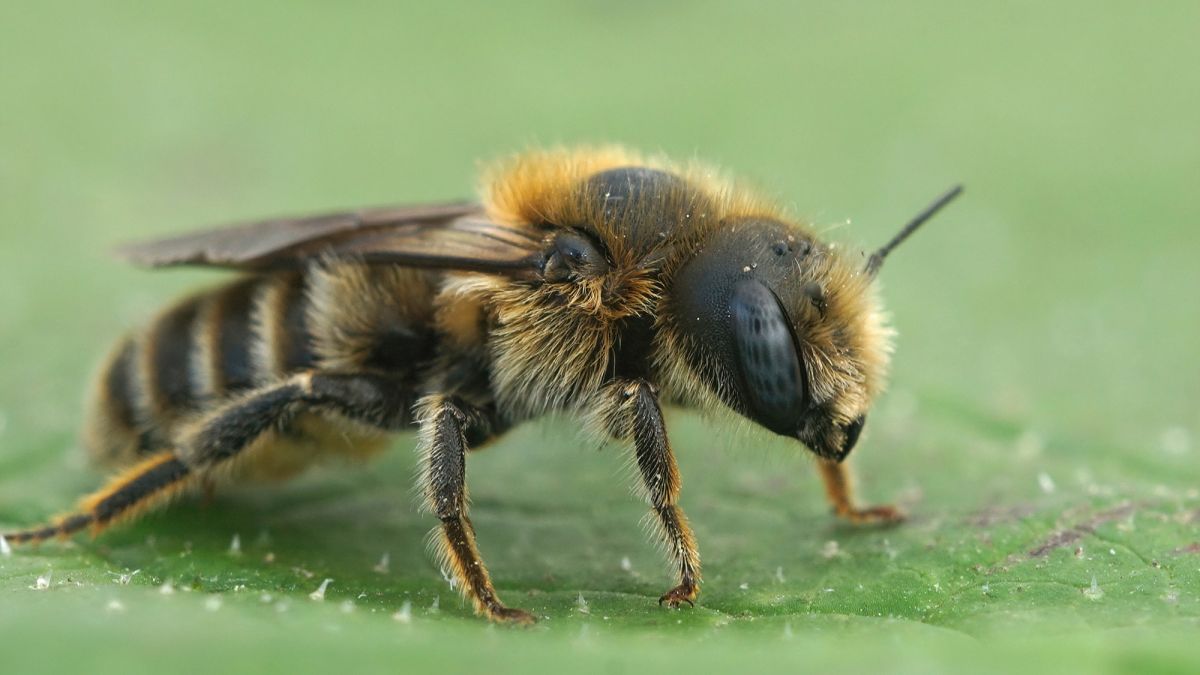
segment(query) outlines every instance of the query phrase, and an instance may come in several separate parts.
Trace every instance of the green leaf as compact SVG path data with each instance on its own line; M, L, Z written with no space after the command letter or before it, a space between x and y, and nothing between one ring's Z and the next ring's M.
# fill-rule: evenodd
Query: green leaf
M900 504L912 517L897 528L853 528L832 518L805 450L730 421L670 410L667 419L685 482L682 501L698 535L706 579L696 608L668 611L655 601L675 581L643 531L626 449L581 443L567 419L526 424L468 459L473 521L502 598L543 618L529 631L492 626L474 616L426 553L431 521L413 508L411 435L371 465L321 467L288 484L223 488L212 505L190 500L97 539L20 549L0 557L0 663L5 671L513 671L774 670L932 672L1195 672L1200 669L1200 491L1197 480L1200 314L1196 311L1200 80L1196 3L1155 3L1117 14L1084 3L966 8L958 3L805 6L611 3L401 7L295 3L283 9L255 5L24 7L0 18L4 110L0 144L0 527L29 526L63 510L102 481L74 442L90 367L113 340L177 294L224 278L200 272L145 273L110 262L99 253L121 240L225 221L359 204L449 199L470 193L475 162L541 141L615 141L713 160L759 184L847 246L872 248L943 188L962 180L967 193L888 259L883 292L900 335L890 391L878 402L854 457L863 502Z

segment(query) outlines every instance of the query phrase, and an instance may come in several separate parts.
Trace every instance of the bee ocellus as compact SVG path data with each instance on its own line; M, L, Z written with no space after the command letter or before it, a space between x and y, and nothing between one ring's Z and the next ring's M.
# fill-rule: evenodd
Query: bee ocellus
M521 422L552 412L578 417L589 429L630 446L644 491L678 579L659 604L693 604L701 583L700 559L691 527L677 503L681 481L660 406L730 410L813 451L836 515L858 522L892 522L902 517L892 506L857 507L842 462L859 439L869 408L884 385L892 341L872 282L886 254L961 190L950 190L869 258L826 243L769 201L700 167L686 167L613 149L530 152L500 163L484 174L480 202L375 209L298 219L271 220L126 247L123 257L150 266L191 265L226 267L241 272L230 284L179 302L118 345L100 372L88 408L83 441L95 460L123 471L71 513L46 526L6 535L10 542L27 542L104 529L185 493L227 480L289 477L324 456L366 456L382 450L394 432L417 429L424 505L440 520L437 539L444 563L479 612L496 621L533 622L531 613L502 605L481 557L467 510L467 452Z

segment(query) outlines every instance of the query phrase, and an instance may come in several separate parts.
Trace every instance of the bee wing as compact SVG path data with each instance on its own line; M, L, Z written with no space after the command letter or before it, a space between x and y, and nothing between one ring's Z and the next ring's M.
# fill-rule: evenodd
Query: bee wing
M485 217L480 205L469 203L374 208L312 217L258 221L124 246L117 250L117 256L139 265L158 267L182 265L210 266L249 270L277 269L298 266L318 256L348 257L413 266L519 274L532 268L542 248L542 234L533 227L495 223Z

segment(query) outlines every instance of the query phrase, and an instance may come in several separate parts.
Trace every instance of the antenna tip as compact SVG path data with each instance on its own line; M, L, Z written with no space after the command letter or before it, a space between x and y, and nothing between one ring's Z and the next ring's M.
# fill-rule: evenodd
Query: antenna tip
M962 183L957 183L950 188L939 198L935 202L936 205L940 206L944 205L961 194L965 188Z
M863 271L869 276L874 277L877 273L887 255L932 216L963 192L964 188L963 184L959 183L954 185L923 210L906 225L900 231L892 240L872 254L868 260Z

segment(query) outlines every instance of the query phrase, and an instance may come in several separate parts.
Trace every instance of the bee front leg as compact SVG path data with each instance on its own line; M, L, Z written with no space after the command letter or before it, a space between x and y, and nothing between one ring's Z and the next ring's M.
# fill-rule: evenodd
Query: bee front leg
M867 507L859 507L855 505L849 469L844 463L828 460L818 460L828 500L833 507L836 515L850 522L858 524L888 524L900 522L904 519L904 515L896 506L886 505Z
M637 463L652 511L653 517L679 575L680 583L659 598L659 604L677 607L683 603L694 605L701 580L700 559L694 534L683 511L677 504L681 482L676 462L671 449L655 388L649 382L638 380L618 385L619 398L613 429L617 436L633 439Z
M428 509L437 515L441 522L438 538L440 555L465 593L474 603L478 612L495 621L529 624L537 620L529 612L504 606L498 598L489 574L477 548L475 533L467 514L468 504L465 482L465 466L468 431L475 431L489 422L481 411L461 400L441 395L425 396L418 404L422 460L421 485Z

